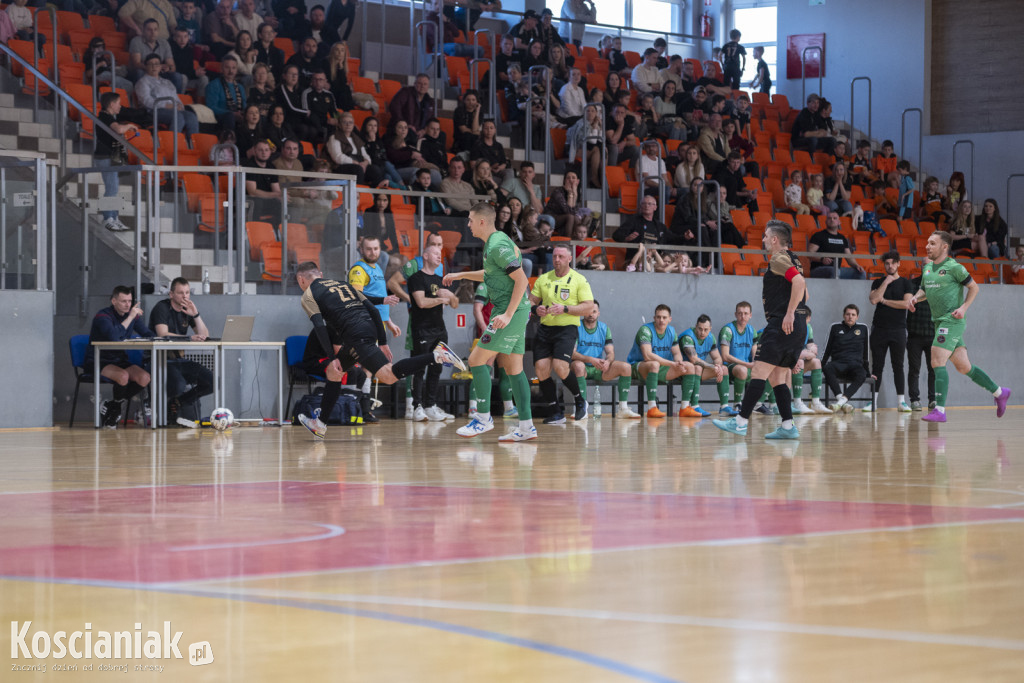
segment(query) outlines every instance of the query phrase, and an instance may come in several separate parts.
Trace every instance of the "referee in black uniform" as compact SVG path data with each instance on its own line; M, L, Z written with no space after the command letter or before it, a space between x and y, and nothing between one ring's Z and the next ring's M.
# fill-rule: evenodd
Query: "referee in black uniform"
M886 352L890 357L897 396L897 411L902 412L911 412L911 408L905 397L904 357L907 345L907 308L917 291L908 279L899 275L900 257L898 251L889 251L883 255L884 276L873 280L869 300L875 307L870 334L871 368L877 391L884 368Z
M806 332L806 285L800 261L790 250L792 245L791 228L783 221L769 220L765 229L763 245L769 253L769 267L763 278L762 297L767 324L760 339L751 374L752 378L746 387L739 415L725 420L713 420L714 425L722 430L745 436L749 419L755 405L764 391L766 380L771 382L782 421L781 426L764 437L768 439L799 439L799 433L794 424L792 413L792 394L788 384L790 370L797 362L804 347Z

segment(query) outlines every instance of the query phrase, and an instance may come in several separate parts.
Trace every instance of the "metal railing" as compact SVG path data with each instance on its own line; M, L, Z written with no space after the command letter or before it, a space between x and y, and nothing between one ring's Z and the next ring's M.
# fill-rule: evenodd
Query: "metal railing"
M497 84L500 76L495 72L497 47L496 37L491 30L486 28L477 30L473 36L472 46L477 47L483 47L482 40L478 46L478 39L486 36L490 36L489 41L491 49L490 62L490 70L488 100L488 109L489 115L497 120L501 120L497 111ZM478 84L479 80L473 82Z
M33 16L33 42L35 46L33 53L33 67L35 72L39 73L39 51L38 38L41 34L39 28L39 19L44 13L50 17L52 33L50 48L52 56L52 75L54 84L59 84L58 55L58 41L56 9L51 5L36 11ZM37 80L34 92L34 105L33 110L37 120L39 109L39 89Z
M868 84L868 118L867 139L872 140L872 82L870 77L863 76L852 78L850 86L850 134L849 138L851 141L855 139L855 127L854 123L855 113L855 85L857 81L866 81Z
M717 226L716 231L718 238L718 244L714 245L719 249L722 249L721 237L722 221L720 184L716 181L707 179L702 182L703 186L714 186L715 198L717 209ZM703 220L702 213L704 201L702 199L697 202L697 231L698 247L702 247Z
M6 150L0 152L0 291L10 289L34 289L38 291L53 291L56 287L56 202L57 164L41 153ZM9 248L8 239L13 239L14 244Z
M550 142L551 114L550 110L551 84L552 71L549 67L541 65L535 65L528 68L527 79L527 84L530 95L525 118L525 159L529 161L533 160L533 101L535 96L533 89L535 72L544 74L545 92L543 99L544 123L544 142L543 159L544 195L548 196L551 165Z
M1008 227L1007 242L1007 254L1010 254L1010 240L1011 232L1013 229L1013 224L1011 221L1012 207L1010 191L1011 181L1015 178L1024 178L1024 173L1012 173L1007 176L1006 185L1006 198L1005 203L1006 217L1005 219Z
M963 144L969 145L970 149L970 192L969 197L974 198L975 158L975 146L973 140L967 139L954 141L952 148L952 167L955 172L957 166L956 159L957 147Z
M818 65L818 78L819 82L818 93L820 95L822 91L823 81L824 55L822 46L809 46L804 48L801 54L801 79L802 97L801 102L806 104L806 76L807 52L817 52L819 60Z
M917 162L919 170L923 168L923 109L915 107L905 109L901 114L900 158L906 159L905 148L906 114L913 112L917 112L919 117L918 134L918 153Z
M589 161L587 145L593 142L601 146L601 160L600 169L601 183L600 194L602 238L604 238L607 225L607 178L604 170L607 166L607 141L605 136L601 135L584 136L583 147L580 151L582 156L580 179L580 194L585 207L587 193L590 189L588 178ZM588 103L584 110L584 124L585 126L586 110L591 108L597 110L602 132L605 125L605 108L603 103ZM576 159L568 159L569 163L573 163Z

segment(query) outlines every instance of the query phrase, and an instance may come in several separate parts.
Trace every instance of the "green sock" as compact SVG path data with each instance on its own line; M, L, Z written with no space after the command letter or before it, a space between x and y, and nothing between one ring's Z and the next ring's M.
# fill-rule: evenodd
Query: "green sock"
M718 393L721 406L725 407L728 402L729 392L730 377L727 372L722 381L718 383Z
M586 376L584 375L582 376L577 376L576 379L581 393L585 398L587 390Z
M794 401L799 400L801 397L804 380L804 376L802 371L795 371L792 376L792 393Z
M646 393L648 402L657 402L657 386L659 373L656 371L652 371L647 376L645 380Z
M748 380L744 379L740 379L736 378L734 382L733 390L734 402L738 403L742 402Z
M405 397L410 400L413 396L413 377L406 377L405 386Z
M618 396L620 402L628 402L629 392L631 385L631 376L620 376L618 379Z
M820 399L823 374L821 369L815 369L811 371L811 399Z
M499 368L498 372L499 376L499 391L502 401L506 401L513 400L513 394L508 376L504 369Z
M699 401L699 388L700 376L691 374L689 375L684 375L682 381L682 401L691 403L691 405L696 405Z
M491 386L491 375L490 368L486 365L480 365L478 366L472 366L470 369L473 376L472 385L477 398L477 412L486 414L490 414Z
M532 420L530 384L525 372L520 372L519 374L509 376L511 386L511 390L518 413L520 422L528 421Z
M967 377L971 379L976 384L994 394L997 389L999 389L998 385L994 383L982 369L977 366L972 366L971 370L967 373Z
M945 408L949 383L949 377L947 369L943 366L934 369L935 379L935 397L937 406Z

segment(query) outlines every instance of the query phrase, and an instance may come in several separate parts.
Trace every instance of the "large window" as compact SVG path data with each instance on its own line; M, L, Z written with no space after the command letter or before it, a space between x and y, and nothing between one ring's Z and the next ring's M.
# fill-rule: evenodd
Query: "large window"
M773 82L777 84L779 77L777 70L777 7L763 2L757 2L747 6L739 6L734 9L732 27L737 29L742 33L741 42L745 47L747 55L746 68L742 77L742 84L747 87L756 76L757 61L753 58L753 47L764 47L764 60L768 66Z
M678 3L659 0L597 0L597 21L604 24L656 31L678 32L680 23ZM556 22L560 15L564 0L546 0L546 7L552 11Z

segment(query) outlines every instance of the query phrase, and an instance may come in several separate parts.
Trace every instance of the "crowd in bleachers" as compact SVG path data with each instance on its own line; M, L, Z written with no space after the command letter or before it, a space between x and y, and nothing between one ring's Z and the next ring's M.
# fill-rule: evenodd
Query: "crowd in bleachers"
M338 0L309 9L296 0L152 0L66 1L57 15L58 45L45 44L52 30L48 13L40 16L38 37L33 34L32 9L19 0L5 9L13 29L8 45L26 59L39 51L41 70L51 70L57 53L61 86L82 105L100 113L91 86L119 94L118 124L134 124L131 145L150 155L157 137L159 162L169 163L176 133L179 163L233 163L233 154L212 151L219 142L236 145L242 163L276 170L321 170L354 175L362 186L485 195L510 211L503 227L526 253L537 274L545 268L549 240L616 234L614 239L646 247L603 250L593 267L654 267L658 245L724 245L750 251L720 256L726 274L757 274L763 266L759 241L765 222L774 216L793 225L796 251L808 251L813 235L827 231L826 217L834 213L852 254L882 253L894 247L906 256L923 253L923 240L936 228L954 233L956 253L995 258L1012 257L1005 223L993 198L974 206L959 172L944 184L932 176L915 184L908 163L897 158L888 140L876 155L869 140L849 141L834 127L830 102L815 94L798 110L783 95L770 96L771 78L759 52L753 93L738 88L746 57L738 33L709 61L670 56L663 38L641 52L624 50L619 36L604 36L597 46L583 45L576 33L556 30L551 11L528 12L500 38L494 68L470 76L469 58L490 53L489 32L467 34L465 9L435 3L432 18L442 22L443 73L460 98L450 115L430 93L431 77L420 73L411 84L363 77L345 42L354 23L355 2ZM532 166L515 162L516 155L498 140L498 123L507 125L517 146L553 144L557 172L567 169L545 197ZM386 250L411 253L418 201L388 200L397 227L383 235ZM224 229L211 181L186 179L189 207L199 214L201 229ZM433 229L461 231L470 201L441 197L423 203ZM618 230L605 229L608 218L588 208L583 180L590 189L605 186L620 218ZM277 223L281 207L270 199L278 180L268 176L259 182L256 220ZM675 268L705 269L718 261L694 250ZM880 272L879 264L850 258L853 271ZM979 280L999 280L992 266L977 265ZM488 111L491 79L497 91L496 111ZM521 131L530 116L534 139L526 141ZM92 122L71 112L90 138ZM544 77L527 77L534 66L548 67ZM656 218L659 200L665 200L663 223ZM360 209L381 203L368 194ZM152 131L154 105L159 129ZM107 220L112 230L126 226Z

